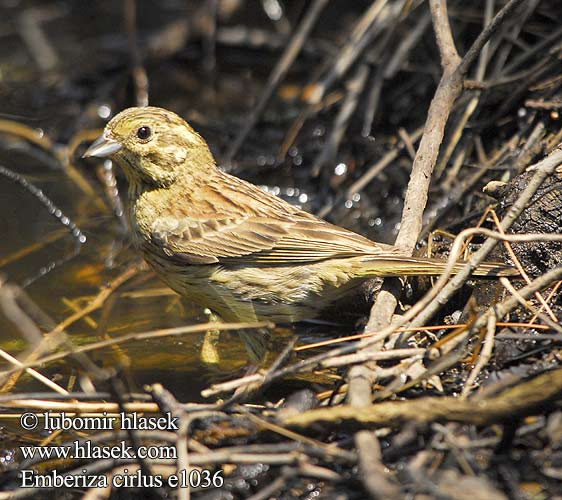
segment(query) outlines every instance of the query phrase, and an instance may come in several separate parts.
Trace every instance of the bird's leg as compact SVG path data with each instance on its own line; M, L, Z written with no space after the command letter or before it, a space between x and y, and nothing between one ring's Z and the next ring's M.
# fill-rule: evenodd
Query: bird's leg
M220 362L220 355L217 346L220 339L220 329L211 329L206 331L201 350L200 358L204 363L212 365L218 365ZM209 318L209 322L214 322L219 323L220 319L217 315L208 309L206 309L205 312Z
M237 332L243 342L249 357L249 364L258 366L262 365L266 357L268 347L269 335L269 330L262 328L256 329L245 329ZM216 365L222 360L218 350L218 344L220 340L220 329L213 329L206 331L201 351L201 360L206 363ZM224 319L237 321L240 317L247 318L252 318L256 321L255 311L249 309L244 311L242 315L234 313L232 317L222 318L208 308L205 312L209 318L209 322L213 322L220 323Z
M269 331L264 328L257 328L259 329L247 330L241 330L239 333L240 337L244 343L246 349L250 360L250 366L255 365L259 367L265 360L268 349L268 343L270 335Z

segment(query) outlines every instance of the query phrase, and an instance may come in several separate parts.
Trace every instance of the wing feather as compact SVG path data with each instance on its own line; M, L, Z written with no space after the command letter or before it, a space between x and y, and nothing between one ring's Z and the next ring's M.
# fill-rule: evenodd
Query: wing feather
M227 260L233 263L246 263L251 262L267 264L305 263L328 259L370 255L375 256L397 256L401 253L394 247L372 242L356 234L331 225L319 219L302 221L297 216L292 220L264 218L252 216L236 219L200 219L196 225L193 219L183 219L172 225L163 222L159 218L153 223L152 236L164 249L167 255L192 263L216 263Z
M152 222L151 237L169 256L186 263L219 263L225 261L232 263L244 263L283 264L312 262L335 258L344 258L357 256L390 257L403 255L397 247L373 242L355 233L329 223L297 208L257 187L222 173L222 183L221 197L236 200L239 207L236 213L221 213L220 206L213 206L204 211L193 212L199 204L186 204L193 207L173 217L169 214L157 218ZM207 192L205 200L219 199L218 192Z

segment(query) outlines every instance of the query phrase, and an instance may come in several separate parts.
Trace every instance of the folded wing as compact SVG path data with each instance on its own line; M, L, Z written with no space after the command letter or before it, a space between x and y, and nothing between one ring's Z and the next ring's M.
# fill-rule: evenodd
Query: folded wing
M168 217L156 219L152 227L152 237L164 250L169 257L192 264L219 263L227 260L231 263L284 264L313 262L328 259L370 255L371 256L391 257L402 255L395 247L376 243L344 229L337 227L300 211L296 213L272 217L250 215L234 217L215 214L206 216L174 218Z

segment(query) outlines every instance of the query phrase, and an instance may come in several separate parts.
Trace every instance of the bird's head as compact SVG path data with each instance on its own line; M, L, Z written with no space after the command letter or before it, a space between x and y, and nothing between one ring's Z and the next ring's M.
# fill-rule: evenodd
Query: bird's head
M131 184L141 183L154 187L162 187L170 185L181 175L201 175L215 168L215 162L206 142L197 132L178 115L170 111L156 107L134 107L126 109L115 116L106 126L102 135L88 149L82 157L106 157L116 161L123 169Z

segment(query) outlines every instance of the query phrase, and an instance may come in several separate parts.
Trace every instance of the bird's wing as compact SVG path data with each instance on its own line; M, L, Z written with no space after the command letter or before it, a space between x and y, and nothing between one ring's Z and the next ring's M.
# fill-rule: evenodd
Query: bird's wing
M397 248L387 245L375 243L354 233L330 224L301 211L291 214L278 214L268 217L252 215L229 217L218 214L180 217L159 217L152 225L151 237L163 248L167 256L192 264L207 264L223 262L227 260L232 263L245 263L249 262L267 264L303 263L335 258L351 257L365 255L387 257L397 256L401 254Z
M399 248L373 242L355 233L329 223L291 205L285 201L262 190L256 186L224 173L220 173L220 191L214 183L209 183L198 191L200 203L183 203L183 211L175 216L160 216L152 224L151 236L164 250L168 256L188 263L199 264L225 262L236 263L289 264L313 262L333 258L360 256L391 258L403 255Z

